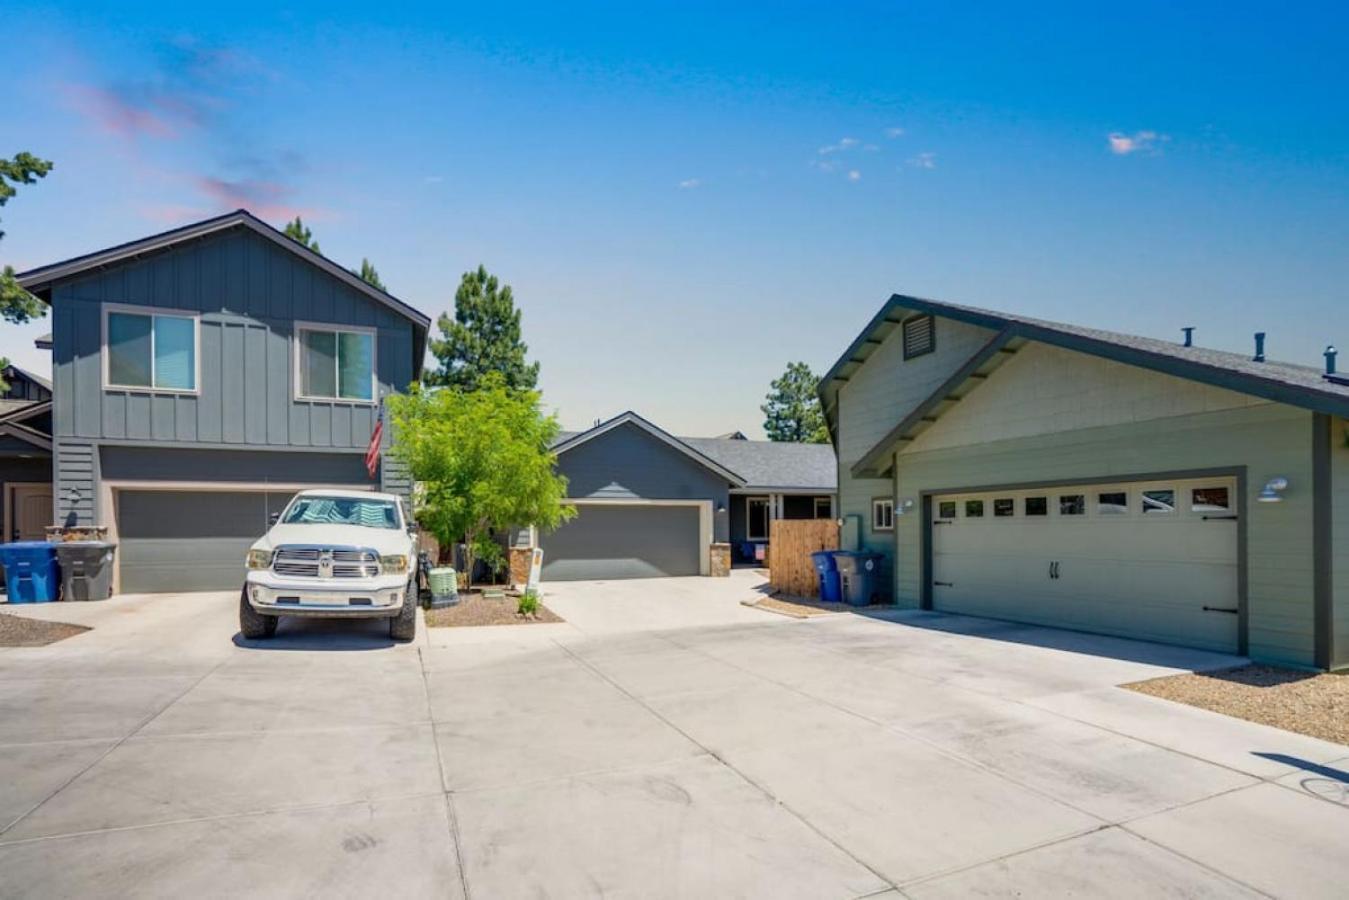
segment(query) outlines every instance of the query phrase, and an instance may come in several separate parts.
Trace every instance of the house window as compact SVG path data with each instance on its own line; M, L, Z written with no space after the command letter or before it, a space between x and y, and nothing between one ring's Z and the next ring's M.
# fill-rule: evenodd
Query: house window
M367 330L328 329L306 326L299 329L298 336L299 351L298 357L300 396L306 399L340 400L358 402L371 402L374 398L374 332Z
M894 504L892 499L874 499L872 508L873 518L872 522L873 530L878 531L888 531L893 530Z
M830 497L816 497L814 500L814 518L819 519L827 519L832 517L832 502Z
M769 498L763 497L747 497L746 501L747 507L746 532L746 540L753 541L765 541L769 539Z
M906 360L932 352L935 348L935 326L933 317L928 315L908 319L902 324L903 334L903 346L904 356Z
M195 392L197 388L198 323L196 315L162 313L134 308L109 306L105 308L104 331L105 358L104 387L177 392Z

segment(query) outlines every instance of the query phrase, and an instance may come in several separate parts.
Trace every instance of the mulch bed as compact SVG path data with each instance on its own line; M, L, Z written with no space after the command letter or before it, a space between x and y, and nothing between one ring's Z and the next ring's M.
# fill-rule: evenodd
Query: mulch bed
M1264 665L1249 665L1231 669L1202 673L1189 673L1123 685L1127 689L1337 743L1349 744L1349 676L1309 672Z
M753 601L745 601L744 605L797 618L806 618L836 613L856 611L857 607L842 603L831 603L809 598L796 597L783 594L776 594Z
M486 599L479 591L461 592L458 605L437 609L425 610L425 621L428 627L464 627L494 625L523 625L564 622L564 620L540 603L534 617L525 617L517 613L518 597L509 593L502 599Z
M29 618L17 615L0 613L0 647L33 647L44 646L87 631L92 630L85 626Z

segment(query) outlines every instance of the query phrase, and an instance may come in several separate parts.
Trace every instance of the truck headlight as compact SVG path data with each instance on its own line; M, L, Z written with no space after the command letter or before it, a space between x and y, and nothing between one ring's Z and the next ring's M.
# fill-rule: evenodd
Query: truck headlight
M270 568L272 560L272 551L266 550L250 549L247 554L247 567L250 569L266 569Z
M408 559L407 555L396 554L392 555L381 555L380 560L381 574L398 574L405 573L408 568Z

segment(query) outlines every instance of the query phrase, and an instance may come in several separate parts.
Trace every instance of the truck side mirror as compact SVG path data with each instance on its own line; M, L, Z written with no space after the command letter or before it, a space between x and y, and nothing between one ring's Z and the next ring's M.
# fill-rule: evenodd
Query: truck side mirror
M269 527L276 525L279 520L280 516L280 512L271 512L268 517Z

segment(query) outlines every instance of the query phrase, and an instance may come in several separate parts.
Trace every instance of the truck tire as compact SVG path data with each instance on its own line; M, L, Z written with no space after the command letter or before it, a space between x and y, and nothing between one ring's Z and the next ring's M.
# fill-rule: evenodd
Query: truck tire
M261 614L253 609L247 598L247 590L245 587L241 592L239 614L240 631L245 639L264 639L272 637L275 633L278 625L277 617Z
M402 606L398 614L390 619L390 635L392 639L405 642L413 640L416 635L417 605L416 575L405 585L405 594Z

